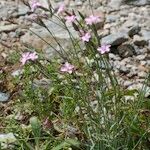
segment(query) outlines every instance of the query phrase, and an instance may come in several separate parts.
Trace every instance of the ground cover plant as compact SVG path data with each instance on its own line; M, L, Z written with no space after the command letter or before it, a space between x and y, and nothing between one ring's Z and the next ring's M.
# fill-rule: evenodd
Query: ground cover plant
M41 26L49 32L53 38L57 47L44 39L40 35L36 35L57 53L52 58L48 58L39 50L27 44L25 50L18 55L13 55L13 62L20 61L20 67L23 69L21 75L13 77L12 82L14 86L18 86L19 92L12 104L13 113L6 118L4 113L1 118L3 131L8 132L12 132L16 140L12 142L6 141L1 141L1 147L6 149L29 150L59 150L63 149L74 150L81 149L86 150L146 150L150 149L150 122L149 118L150 112L150 103L148 98L144 98L147 90L146 86L149 82L150 78L148 74L141 91L133 90L128 90L121 86L109 62L109 53L111 49L111 45L101 45L101 41L98 32L99 23L102 17L94 14L91 5L91 15L87 16L79 12L72 10L68 10L63 3L55 10L49 0L49 8L45 8L37 1L32 1L28 3L24 1L25 5L31 8L33 15L30 19ZM53 31L46 26L45 21L51 21L57 24L59 21L59 26L66 30L70 38L70 45L66 47L53 35ZM77 34L77 38L73 35L68 26L71 26ZM42 79L43 85L39 86L35 83ZM41 14L36 13L36 9L41 10ZM6 143L13 143L12 145Z

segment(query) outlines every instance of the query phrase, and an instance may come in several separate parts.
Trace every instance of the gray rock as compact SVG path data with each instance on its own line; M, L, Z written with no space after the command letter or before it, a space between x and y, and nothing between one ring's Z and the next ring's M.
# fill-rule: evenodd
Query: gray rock
M131 78L135 76L137 76L137 75L139 71L138 72L138 67L131 65L130 67L130 65L125 65L128 67L129 66L130 70L130 73L126 75L130 78Z
M109 6L114 9L119 9L122 3L122 0L112 0L108 3L108 7Z
M45 22L46 25L49 29L52 32L53 36L44 28L36 24L34 24L32 25L34 26L29 29L33 32L28 32L23 35L20 40L23 43L28 44L38 49L42 49L44 50L48 48L50 46L46 43L52 44L51 45L56 48L58 45L58 43L54 40L53 35L55 38L62 46L67 45L71 45L71 42L70 37L67 31L58 25L52 22L48 21ZM75 38L79 37L78 36L77 34L72 27L73 26L68 25L70 32L74 37ZM46 41L45 43L42 39L43 39ZM60 24L59 22L56 23Z
M148 43L143 37L136 35L134 35L133 39L133 43L138 46L143 46L148 45Z
M9 100L10 94L6 93L0 92L0 102L7 102Z
M136 54L135 50L133 46L129 44L124 44L120 46L117 48L120 58L121 57L123 58L130 57Z
M121 58L117 55L115 55L112 53L107 54L109 55L109 59L114 60L119 60L120 62Z
M150 39L150 30L142 30L141 33L144 40L149 41Z
M0 38L1 40L6 41L8 37L8 34L7 34L3 32L2 34L1 32Z
M125 66L120 66L119 71L121 73L128 74L130 71L130 69Z
M39 80L37 80L35 79L33 83L33 85L35 88L39 88L40 87L46 89L48 89L48 86L49 88L51 84L52 86L52 83L49 79L43 78Z
M3 19L4 20L9 17L16 11L16 7L13 2L8 2L10 3L5 2L1 4L0 2L0 19Z
M9 35L10 38L12 39L16 38L16 33L14 32L10 32Z
M127 32L123 31L121 32L120 30L120 32L112 34L109 35L103 38L102 37L101 44L109 44L113 46L121 45L123 43L128 40L128 37Z
M133 27L129 30L128 35L131 37L135 36L134 35L139 33L141 29L141 27L139 27L138 25Z
M147 65L147 61L142 60L141 62L140 60L140 63L142 66L146 66Z
M28 13L29 9L27 6L23 5L19 5L18 8L17 16L18 15L19 16L26 15Z
M14 77L21 75L23 72L23 70L22 69L18 69L18 70L13 71L11 75Z
M11 24L9 25L0 26L0 33L3 32L8 32L16 30L18 27L18 25Z
M143 78L145 78L147 75L147 73L143 71L139 71L138 73L138 77Z
M0 134L0 142L8 143L12 143L16 141L16 139L13 133L10 133L6 134Z
M137 26L138 24L139 23L135 22L135 18L133 19L128 19L124 22L123 27L126 28L130 28L134 26ZM135 14L134 13L134 15L135 15Z
M84 3L80 0L75 0L75 1L76 6L80 6Z
M135 58L138 60L145 60L146 56L144 53L143 55L139 55Z
M106 18L106 23L109 23L114 22L119 19L119 15L115 15L117 14L113 15L107 15Z
M4 149L14 149L13 145L11 145L17 141L17 140L14 135L13 133L4 134L6 133L2 134L0 134L0 140L1 148Z
M128 80L124 81L124 84L122 84L126 87L130 87L128 86L132 85L133 82Z
M125 3L130 5L139 6L150 5L150 0L124 0Z
M141 90L143 87L143 83L134 83L127 88L130 90Z

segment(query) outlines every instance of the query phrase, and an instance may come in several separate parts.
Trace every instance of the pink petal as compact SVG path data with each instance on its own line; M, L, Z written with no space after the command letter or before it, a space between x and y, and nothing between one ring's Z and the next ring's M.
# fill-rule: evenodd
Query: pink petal
M59 14L65 11L65 4L63 2L59 7L57 13L58 14Z

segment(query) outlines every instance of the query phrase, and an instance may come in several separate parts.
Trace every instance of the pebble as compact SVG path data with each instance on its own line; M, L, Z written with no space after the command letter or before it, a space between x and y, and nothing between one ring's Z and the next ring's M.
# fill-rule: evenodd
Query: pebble
M103 38L102 38L101 42L102 46L104 44L109 44L113 46L120 45L126 41L128 40L128 36L126 32L122 31L122 33L120 30L120 32L112 34L109 35Z
M0 33L4 32L8 32L16 30L18 27L18 25L11 24L9 25L0 26Z
M14 135L13 133L4 134L6 133L2 134L0 134L0 140L1 148L4 149L11 149L14 147L10 147L13 145L10 146L9 144L12 144L16 142L17 140Z
M136 56L136 59L139 60L144 60L146 57L145 53L144 55L140 55Z
M139 77L144 78L146 77L147 73L142 71L139 71L138 74Z
M124 44L122 45L117 48L118 50L119 56L123 58L130 57L134 55L136 55L136 53L134 47L130 44Z
M142 37L138 35L134 35L133 40L134 44L138 46L144 46L148 44L146 40Z
M132 28L128 31L128 35L131 37L132 37L140 32L141 28L141 27L137 25L137 26L130 27Z
M0 92L0 102L7 102L9 100L10 94L6 93Z
M131 1L127 0L126 0L127 4L134 5L135 6L139 6L150 5L150 1L148 0L129 0Z
M14 77L21 75L23 72L23 70L22 69L18 69L18 70L13 71L11 75Z
M150 39L150 30L142 30L141 33L144 40L149 41Z

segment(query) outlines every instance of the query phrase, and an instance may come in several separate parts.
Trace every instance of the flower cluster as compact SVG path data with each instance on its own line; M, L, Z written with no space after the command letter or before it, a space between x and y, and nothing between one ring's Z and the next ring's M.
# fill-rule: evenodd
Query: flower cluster
M70 15L72 16L66 16L65 19L67 23L71 23L76 22L74 21L78 18L74 15Z
M63 2L59 7L57 11L57 14L60 14L64 12L65 10L65 4Z
M100 17L98 16L90 15L89 17L85 18L85 21L87 25L90 25L95 24L99 22L100 22Z
M81 38L83 42L89 42L90 38L91 38L91 34L87 32L87 33L84 34Z
M26 65L25 64L28 60L32 60L33 61L37 59L38 58L38 54L37 56L36 52L30 53L32 52L27 52L23 53L21 58L20 61L22 64L22 65Z
M100 17L95 15L91 15L87 17L84 20L85 24L89 26L91 26L95 24L96 24L101 21ZM34 51L34 53L30 53L29 52L22 54L22 56L21 61L23 65L29 60L34 60L38 58L38 57ZM87 31L81 30L79 29L80 34L81 38L81 41L84 42L90 42L91 38L92 40L92 36L91 34L89 30L88 32L86 28L85 30ZM67 62L61 66L60 71L62 72L66 72L70 74L75 70L75 66L74 66L71 64ZM67 24L68 23L75 23L75 21L78 22L77 17L73 12L73 14L65 13L67 14L64 18ZM100 54L104 54L110 51L110 46L112 45L101 45L101 46L97 48L97 50ZM56 15L60 15L65 12L66 12L66 8L64 3L61 3L57 9ZM39 7L41 7L41 5L38 1L34 0L32 0L31 5L31 10L34 11Z
M111 45L102 45L100 48L99 46L97 50L102 54L103 54L110 51L110 49Z
M42 6L40 3L35 0L32 0L31 3L31 11L34 12L37 8Z
M66 62L66 63L62 65L60 71L62 72L66 72L70 74L72 73L75 68L76 67L70 64L71 63Z

